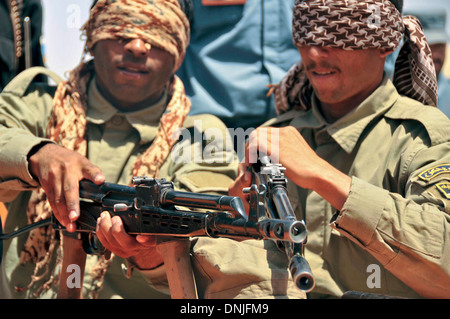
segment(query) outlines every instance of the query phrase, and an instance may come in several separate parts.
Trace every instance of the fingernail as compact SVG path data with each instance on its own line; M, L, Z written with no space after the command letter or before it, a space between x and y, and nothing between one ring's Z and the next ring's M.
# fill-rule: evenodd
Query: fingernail
M66 228L68 231L72 233L73 232L75 232L76 228L75 224L73 223L69 223Z
M120 217L116 216L115 215L112 219L112 223L115 224L120 225L121 221Z
M79 215L76 211L72 210L69 213L69 218L71 221L75 221L79 216Z
M104 176L100 174L97 174L94 178L94 182L96 183L100 183L104 182Z

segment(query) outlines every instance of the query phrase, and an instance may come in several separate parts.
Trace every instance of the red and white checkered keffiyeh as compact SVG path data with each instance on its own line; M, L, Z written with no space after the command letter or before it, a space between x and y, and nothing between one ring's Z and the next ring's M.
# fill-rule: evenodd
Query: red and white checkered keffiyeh
M430 48L423 33L422 27L418 19L412 16L401 17L401 14L389 0L367 0L363 1L349 0L296 0L293 12L293 38L296 46L324 46L349 50L372 49L379 49L396 50L404 37L404 43L401 49L396 62L393 81L399 93L417 100L425 104L437 106L437 82ZM303 70L303 66L300 62L293 66L279 84L274 87L276 107L279 114L283 113L291 109L308 110L312 88Z

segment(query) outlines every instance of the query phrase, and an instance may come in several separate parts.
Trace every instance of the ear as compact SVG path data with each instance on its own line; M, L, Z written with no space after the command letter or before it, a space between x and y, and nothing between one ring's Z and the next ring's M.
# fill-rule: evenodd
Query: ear
M392 49L380 49L380 56L381 58L385 58L389 55L393 53L395 51Z

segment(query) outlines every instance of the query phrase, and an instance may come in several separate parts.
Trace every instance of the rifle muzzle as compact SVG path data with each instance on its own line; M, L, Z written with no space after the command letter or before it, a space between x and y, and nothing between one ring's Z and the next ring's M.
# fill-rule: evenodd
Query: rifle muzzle
M293 242L294 243L302 243L306 241L307 236L307 232L306 227L304 223L300 221L285 220L271 219L264 219L259 222L262 230L267 237L276 240Z
M291 258L289 268L293 280L297 287L304 292L308 292L312 291L315 285L315 280L309 265L307 261L304 257L299 254L296 254Z

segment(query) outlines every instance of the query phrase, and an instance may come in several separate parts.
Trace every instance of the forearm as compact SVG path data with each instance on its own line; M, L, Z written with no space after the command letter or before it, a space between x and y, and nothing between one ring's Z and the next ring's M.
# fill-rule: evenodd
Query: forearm
M313 190L319 194L335 208L340 211L341 210L349 195L352 181L351 177L341 172L322 159L318 158L314 161L315 167L308 169L308 174L305 174L306 169L303 167L301 168L302 172L298 173L294 167L286 172L287 177L298 186Z
M319 175L315 178L314 182L314 186L311 188L314 190L326 200L335 208L339 211L341 210L349 195L351 187L352 181L351 177L341 172L327 163L329 166L325 167L321 170Z
M447 230L450 226L447 214L434 204L418 204L409 199L372 185L357 178L353 178L350 194L342 209L337 215L331 226L348 238L365 249L376 258L388 270L424 297L450 297L450 264L449 260L450 252L450 236Z
M160 266L149 270L145 269L134 269L132 266L128 265L127 271L130 276L133 270L139 272L145 279L150 286L156 290L166 295L170 295L169 285L167 280L166 269L164 264Z

